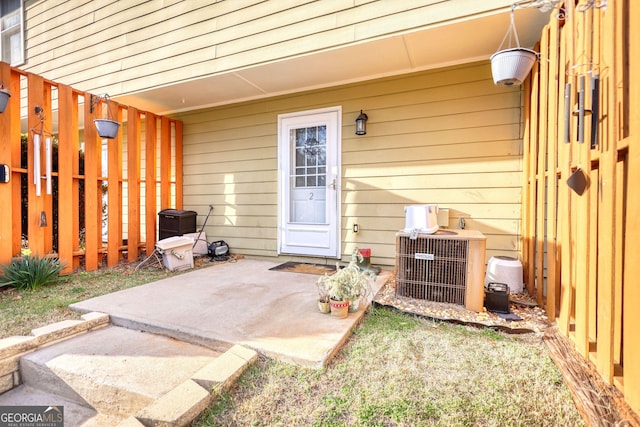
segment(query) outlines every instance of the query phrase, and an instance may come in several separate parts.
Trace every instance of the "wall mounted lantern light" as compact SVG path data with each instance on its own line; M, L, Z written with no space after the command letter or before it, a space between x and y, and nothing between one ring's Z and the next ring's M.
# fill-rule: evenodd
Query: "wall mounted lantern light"
M4 88L4 85L0 83L0 113L4 112L8 103L9 97L11 96L8 90Z
M112 115L109 103L109 94L101 95L91 95L90 102L91 102L90 109L90 113L92 113L95 106L104 99L106 103L107 113L107 119L94 119L94 121L98 134L101 138L114 139L117 135L120 125L118 122L111 119Z
M356 119L356 129L355 134L358 135L365 135L366 133L366 123L368 119L368 116L361 110L359 115Z

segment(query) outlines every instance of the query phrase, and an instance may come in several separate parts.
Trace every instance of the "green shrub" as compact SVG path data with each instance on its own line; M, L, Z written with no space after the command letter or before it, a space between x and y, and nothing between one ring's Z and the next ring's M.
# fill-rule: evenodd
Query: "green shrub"
M8 285L21 290L32 290L42 286L55 283L59 280L59 274L63 268L58 259L54 258L41 258L37 256L26 255L12 260L10 264L6 266L0 266L1 271L0 278L0 285Z

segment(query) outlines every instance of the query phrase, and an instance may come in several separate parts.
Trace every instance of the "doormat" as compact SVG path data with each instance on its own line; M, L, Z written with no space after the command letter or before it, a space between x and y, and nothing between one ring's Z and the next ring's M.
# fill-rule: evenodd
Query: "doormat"
M335 266L319 264L305 263L289 261L271 268L268 270L277 271L293 272L300 273L321 275L324 274L332 274L336 271Z

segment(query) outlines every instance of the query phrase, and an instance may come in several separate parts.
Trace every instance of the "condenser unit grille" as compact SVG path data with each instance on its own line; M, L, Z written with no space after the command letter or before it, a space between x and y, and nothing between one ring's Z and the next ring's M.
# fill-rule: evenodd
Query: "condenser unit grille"
M469 245L467 240L435 239L423 238L411 239L407 237L399 237L397 258L398 264L397 291L398 295L418 299L464 305L467 285L468 259Z
M447 230L429 234L420 234L416 236L403 232L396 233L396 294L400 296L437 302L463 305L468 309L474 311L482 311L484 299L484 289L483 284L486 247L486 238L480 232L472 230Z

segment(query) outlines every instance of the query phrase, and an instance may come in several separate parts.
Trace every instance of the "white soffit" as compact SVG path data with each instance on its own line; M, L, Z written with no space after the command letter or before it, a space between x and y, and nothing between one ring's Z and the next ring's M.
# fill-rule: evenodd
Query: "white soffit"
M196 80L181 82L168 86L114 98L118 101L155 114L167 114L262 98L389 76L469 62L487 60L497 50L509 26L509 12L502 13L440 26L433 26L428 29L400 34L339 48L309 54L289 59L213 75ZM534 8L516 10L516 23L521 45L530 48L539 40L542 28L548 21L549 14Z

